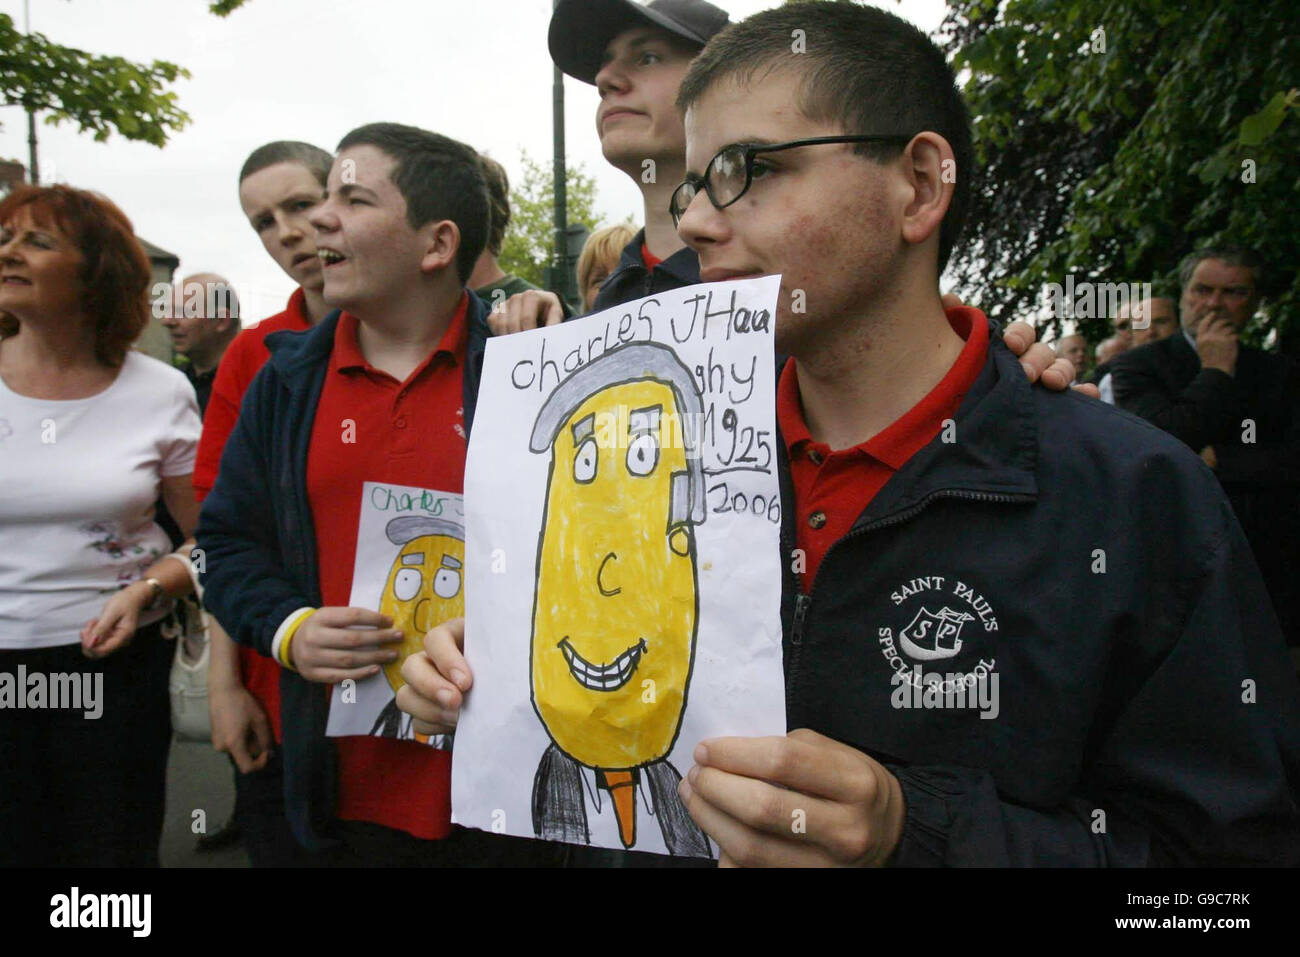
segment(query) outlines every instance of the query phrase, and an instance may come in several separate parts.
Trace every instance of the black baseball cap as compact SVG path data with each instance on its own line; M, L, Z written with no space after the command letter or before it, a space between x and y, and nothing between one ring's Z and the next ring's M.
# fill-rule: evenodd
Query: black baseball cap
M633 0L560 0L553 13L548 32L548 47L554 63L565 73L589 84L594 84L606 48L613 39L626 30L638 27L657 27L685 41L702 47L729 22L728 13L705 0L654 0L644 5Z

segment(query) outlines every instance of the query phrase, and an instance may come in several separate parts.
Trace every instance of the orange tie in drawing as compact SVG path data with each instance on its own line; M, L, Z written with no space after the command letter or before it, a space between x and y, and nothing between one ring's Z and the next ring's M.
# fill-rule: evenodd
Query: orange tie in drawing
M619 828L620 838L624 846L630 848L635 844L636 829L635 810L635 791L632 771L600 771L600 786L610 791Z

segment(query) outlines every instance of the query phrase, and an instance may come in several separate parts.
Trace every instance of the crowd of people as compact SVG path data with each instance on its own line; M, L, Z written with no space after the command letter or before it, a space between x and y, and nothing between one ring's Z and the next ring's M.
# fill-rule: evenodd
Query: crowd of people
M1234 246L1206 246L1189 253L1180 264L1178 300L1155 296L1120 306L1113 320L1114 334L1097 346L1097 363L1086 379L1098 385L1101 400L1137 415L1185 443L1214 471L1249 542L1296 665L1300 669L1300 523L1300 397L1293 360L1240 342L1242 332L1259 310L1266 281L1263 259L1252 249ZM1057 351L1072 359L1079 335L1063 337Z
M1070 388L1085 347L1057 359L1024 322L999 331L978 309L939 294L939 276L961 237L973 166L970 120L942 52L898 16L845 1L780 6L738 23L706 0L560 0L548 41L556 66L601 94L596 123L604 157L641 188L645 226L594 233L577 263L582 314L497 263L510 216L507 175L490 157L438 133L382 121L351 130L333 151L285 140L254 149L238 172L238 202L268 254L297 286L284 311L240 331L237 300L195 311L191 292L229 285L208 272L183 279L167 324L184 373L129 349L147 320L148 267L126 217L107 199L68 186L18 188L0 206L0 673L91 673L103 682L103 716L39 708L0 708L0 865L156 865L164 802L170 649L159 633L170 601L193 592L196 554L209 613L211 740L235 764L237 830L254 866L534 865L693 866L701 861L512 837L452 826L449 750L382 736L326 737L330 688L399 661L393 619L349 604L363 484L377 482L461 492L486 341L697 283L780 273L776 415L783 507L781 589L788 735L702 741L678 794L724 865L1112 865L1297 863L1300 858L1300 687L1286 646L1300 644L1294 580L1300 488L1300 378L1287 360L1236 341L1259 304L1262 264L1246 250L1210 247L1188 256L1179 304L1153 299L1116 318L1117 353L1093 373L1102 394ZM957 581L981 618L959 661L995 661L1001 684L999 714L897 709L895 669L876 637L897 615L899 586L942 590ZM421 734L451 734L474 687L461 620L436 623L404 663L397 704Z

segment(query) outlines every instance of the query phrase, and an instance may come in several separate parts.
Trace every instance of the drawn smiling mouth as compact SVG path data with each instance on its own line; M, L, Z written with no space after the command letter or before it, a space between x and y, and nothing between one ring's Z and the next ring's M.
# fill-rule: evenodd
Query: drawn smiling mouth
M573 648L567 637L557 644L564 656L571 674L584 688L595 691L614 691L627 683L636 669L641 657L647 650L646 641L642 639L615 658L611 663L603 665L592 664L581 657Z

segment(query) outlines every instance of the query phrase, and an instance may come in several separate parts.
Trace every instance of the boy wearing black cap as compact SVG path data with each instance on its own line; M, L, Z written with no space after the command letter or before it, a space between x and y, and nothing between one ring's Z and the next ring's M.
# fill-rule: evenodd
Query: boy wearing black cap
M548 43L553 60L562 71L597 88L602 99L595 121L605 159L636 181L643 195L645 228L632 239L593 304L595 311L641 296L698 282L698 260L677 235L666 209L672 190L684 172L685 135L675 104L676 92L687 67L706 41L729 22L726 12L703 0L655 0L646 6L627 0L561 0L550 23Z
M729 22L727 13L705 0L655 0L645 5L629 0L559 0L548 30L548 45L554 64L565 73L597 88L601 97L595 123L605 159L636 182L643 195L645 226L628 243L592 305L593 312L639 297L699 283L698 258L679 238L667 210L672 190L684 172L685 135L675 102L680 82L690 62L710 38ZM538 290L511 297L489 317L493 333L502 334L560 322L564 315L558 297Z

